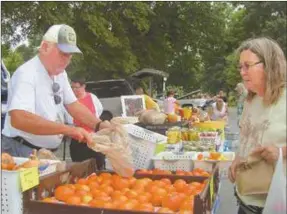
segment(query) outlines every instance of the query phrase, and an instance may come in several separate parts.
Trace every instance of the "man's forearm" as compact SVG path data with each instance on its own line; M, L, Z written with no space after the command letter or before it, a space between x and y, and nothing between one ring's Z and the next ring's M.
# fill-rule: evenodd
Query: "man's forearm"
M84 124L92 129L95 129L97 122L98 124L101 120L99 119L93 114L91 112L87 107L80 103L80 102L77 101L75 102L65 106L70 115L75 119L83 124Z
M11 126L22 131L36 135L52 135L65 134L69 132L71 128L71 127L68 126L60 123L54 122L44 119L43 118L39 116L23 110L13 110L9 112L9 113L11 117Z

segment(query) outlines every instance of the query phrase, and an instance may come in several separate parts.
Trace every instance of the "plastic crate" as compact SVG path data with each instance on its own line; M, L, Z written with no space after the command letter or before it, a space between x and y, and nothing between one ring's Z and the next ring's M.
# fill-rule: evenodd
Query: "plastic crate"
M143 168L148 169L152 167L152 158L154 155L156 149L157 143L164 142L168 141L166 136L165 136L148 130L132 124L128 124L124 126L129 135L130 146L132 151L133 161L136 170L137 169L141 169Z
M152 158L154 165L154 167L159 169L166 170L174 171L178 170L191 171L193 168L193 163L192 159L194 155L197 152L174 153L176 152L162 152Z
M1 170L1 180L2 184L1 193L1 213L4 214L23 214L23 196L21 191L20 180L20 172L18 171L13 171ZM47 175L56 171L57 165L60 161L50 160L43 160L48 162L49 163L48 167L44 169L45 170L39 172L40 177ZM28 158L23 158L13 157L14 161L18 164L20 164L28 160Z

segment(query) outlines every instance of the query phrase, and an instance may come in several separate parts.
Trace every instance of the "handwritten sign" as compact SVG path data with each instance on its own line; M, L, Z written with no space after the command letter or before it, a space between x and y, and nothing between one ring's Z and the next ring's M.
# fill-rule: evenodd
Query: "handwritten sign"
M125 117L136 116L136 114L142 110L144 110L146 109L145 105L144 96L136 95L133 95L129 96L121 96L121 100L122 106L123 116Z
M210 195L211 203L213 203L214 189L214 176L211 176L210 181Z
M38 168L36 167L31 167L33 168L29 168L20 172L20 180L22 192L23 192L39 184L39 177Z

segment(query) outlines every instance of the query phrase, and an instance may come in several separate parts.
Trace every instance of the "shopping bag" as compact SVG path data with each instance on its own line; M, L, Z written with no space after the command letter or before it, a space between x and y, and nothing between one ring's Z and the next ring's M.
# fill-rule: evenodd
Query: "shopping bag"
M244 196L253 195L267 195L269 190L274 172L274 168L273 164L270 164L265 161L260 155L256 154L251 154L253 155L249 155L246 161L240 163L237 168L236 173L236 185L239 193Z
M129 177L133 176L134 172L134 168L132 156L132 152L130 148L128 139L128 135L126 131L122 125L111 121L112 128L108 128L100 130L96 133L92 134L93 143L88 145L88 147L97 152L100 152L106 155L107 158L111 164L115 172L124 177Z
M286 214L286 176L284 172L284 168L283 161L282 149L280 148L278 161L277 162L274 173L271 183L269 191L267 197L263 212L262 214Z

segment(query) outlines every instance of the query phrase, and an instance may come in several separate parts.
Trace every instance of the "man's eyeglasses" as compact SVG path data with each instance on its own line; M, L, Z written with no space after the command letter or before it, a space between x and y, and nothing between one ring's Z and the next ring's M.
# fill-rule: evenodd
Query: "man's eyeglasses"
M62 100L60 96L55 93L58 93L60 89L60 85L58 83L54 82L52 86L52 90L54 94L53 97L54 95L54 101L56 105L60 104Z
M241 65L237 66L238 71L241 72L242 70L245 71L245 72L249 70L249 68L261 63L263 62L261 61L257 61L259 62L251 63L245 63Z

